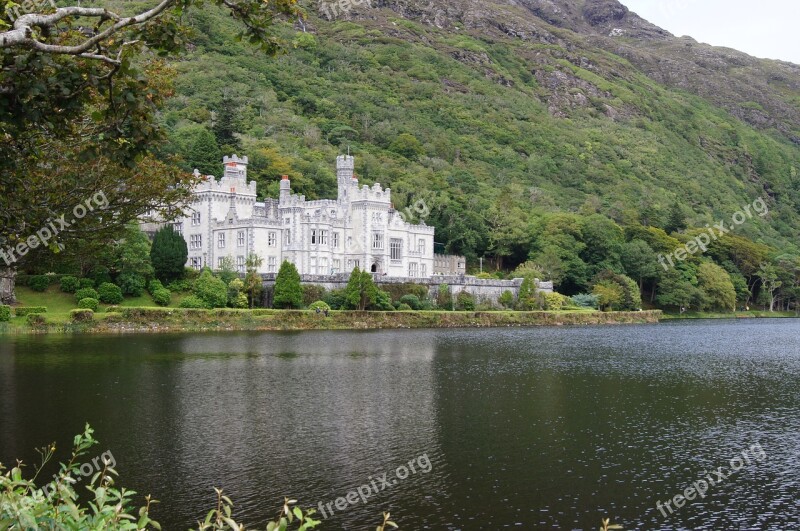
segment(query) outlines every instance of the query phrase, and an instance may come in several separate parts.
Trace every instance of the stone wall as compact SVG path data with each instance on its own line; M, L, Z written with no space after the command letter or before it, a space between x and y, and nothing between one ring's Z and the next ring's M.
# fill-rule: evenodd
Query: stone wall
M379 288L385 285L398 284L420 284L428 287L428 297L435 299L442 285L448 286L453 298L463 291L472 295L477 303L490 303L497 304L499 298L504 291L510 291L517 298L523 279L519 278L510 280L490 279L480 279L473 276L463 275L435 275L430 278L391 277L378 275L373 275L373 279ZM346 273L332 275L301 275L301 283L306 284L312 284L321 286L328 290L342 289L346 287L350 274ZM270 306L276 274L262 274L265 296L263 302L264 306ZM544 292L553 292L552 282L537 282L537 290Z

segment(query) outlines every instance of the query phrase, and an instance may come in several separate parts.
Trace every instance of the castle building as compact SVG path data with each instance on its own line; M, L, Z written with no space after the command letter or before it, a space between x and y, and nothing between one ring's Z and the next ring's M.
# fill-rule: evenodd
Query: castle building
M351 272L354 267L391 277L430 278L434 271L434 228L423 224L408 224L392 206L390 189L384 189L377 183L372 186L360 185L354 173L354 158L350 155L337 157L338 198L309 201L303 195L293 194L288 176L281 178L279 198L257 202L256 182L247 180L247 157L224 156L224 174L218 179L208 175L194 189L185 217L175 220L174 225L187 241L189 252L187 266L197 269L205 267L218 269L225 257L230 257L239 271L245 271L247 256L256 255L263 260L259 273L276 273L284 260L291 261L302 275L328 275Z

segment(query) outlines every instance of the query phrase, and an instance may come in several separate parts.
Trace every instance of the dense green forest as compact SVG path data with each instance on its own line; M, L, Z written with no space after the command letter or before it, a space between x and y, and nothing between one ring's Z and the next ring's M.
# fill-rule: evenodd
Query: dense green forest
M733 291L740 307L755 303L788 308L797 297L800 263L797 237L800 232L800 125L793 120L800 107L800 94L779 63L749 59L691 45L649 25L643 30L653 42L626 36L611 42L584 28L607 19L603 11L585 11L582 18L557 20L521 11L485 10L469 20L460 14L436 23L422 7L389 2L361 7L330 21L316 14L317 4L307 3L301 20L277 22L275 30L285 49L275 58L238 36L243 28L223 9L211 5L181 13L189 33L174 36L187 41L184 54L169 59L174 87L157 117L167 136L156 155L190 170L219 175L222 155L236 153L250 157L249 177L258 181L261 196L277 197L279 175L290 174L294 189L312 199L335 196L335 155L349 151L356 156L356 171L362 181L391 187L396 209L425 202L425 222L436 227L437 248L466 256L471 270L477 269L478 258L500 277L526 272L554 281L558 290L568 295L591 292L609 272L629 276L639 284L645 304L731 309ZM648 56L678 62L690 47L704 60L717 57L724 64L684 90L658 81L641 63L644 45ZM664 259L722 220L731 226L731 217L760 201L765 208L686 259L663 268ZM741 92L742 75L768 78L769 86L751 101L715 101L702 91L727 84ZM776 105L789 110L777 118L756 120ZM528 35L509 27L520 23L536 30ZM46 261L30 266L30 272L54 266ZM462 0L450 0L445 6L462 8ZM627 24L627 13L613 24Z

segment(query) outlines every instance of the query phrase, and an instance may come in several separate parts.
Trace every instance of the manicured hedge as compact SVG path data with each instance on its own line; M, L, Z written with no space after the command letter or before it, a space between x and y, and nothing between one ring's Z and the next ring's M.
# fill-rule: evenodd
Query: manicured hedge
M14 309L16 317L26 316L35 313L39 314L43 313L47 313L47 307L43 306L39 306L23 307L21 306Z
M99 305L99 301L97 299L88 297L81 299L78 303L78 307L82 309L89 309L93 311L97 311Z
M93 321L94 317L94 311L90 309L76 309L70 311L70 315L71 321L76 322L84 322Z
M44 315L37 313L32 313L27 315L26 320L28 325L33 326L41 326L46 324L46 319Z

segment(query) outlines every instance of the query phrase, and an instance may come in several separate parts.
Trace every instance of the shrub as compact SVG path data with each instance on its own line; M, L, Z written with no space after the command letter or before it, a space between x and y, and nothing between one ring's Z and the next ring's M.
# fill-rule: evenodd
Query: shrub
M94 287L107 282L111 284L112 280L109 269L106 267L100 266L91 270L87 277L92 281L92 285L88 286L80 286L83 287Z
M106 313L112 313L121 312L122 308L121 307L116 305L111 305L113 306L109 306L105 309Z
M78 303L78 308L85 309L90 309L93 311L97 311L99 303L98 299L88 297L81 299Z
M120 287L112 283L102 283L97 290L99 301L109 304L120 304L123 300L123 295Z
M329 310L331 309L329 305L324 302L324 301L319 300L312 303L308 306L310 310L314 310L315 312L318 307L321 311Z
M231 301L231 305L233 308L244 309L249 308L249 303L247 295L244 293L240 293Z
M91 288L80 288L75 293L75 297L76 301L80 301L82 299L86 298L90 298L99 299L99 294L95 289Z
M27 315L26 321L28 325L33 326L42 326L46 324L46 319L44 315L37 313L32 313Z
M375 301L368 306L366 309L376 311L394 311L395 309L392 303L389 293L380 289L377 289L375 295Z
M19 317L28 315L34 313L47 313L47 307L43 306L34 306L26 307L20 306L15 308L15 315Z
M473 296L467 292L462 290L462 291L458 293L456 301L457 309L463 311L475 311L475 301Z
M157 279L154 279L149 282L147 286L147 290L151 295L156 291L157 291L161 289L165 289L161 281Z
M192 287L193 280L186 279L181 279L169 283L166 288L173 292L187 292L191 291Z
M419 298L415 295L408 294L410 295L405 295L400 298L399 301L401 304L405 304L414 310L419 310L421 307L421 302Z
M582 294L578 294L571 297L571 302L576 306L582 308L590 308L597 309L598 305L598 299L597 295L584 293Z
M122 291L123 294L133 297L139 297L145 292L146 281L144 277L135 273L124 273L119 275L117 282Z
M321 301L324 297L326 291L324 287L318 285L312 284L302 285L303 301L304 305L309 306L315 301Z
M60 291L67 293L73 293L79 289L80 285L79 281L76 277L72 276L65 276L61 278L60 285Z
M449 311L453 309L453 300L449 285L443 284L438 287L436 302L439 309L445 310Z
M86 322L93 321L94 317L94 311L90 309L75 309L70 311L70 318L72 322Z
M46 291L48 287L50 282L50 278L46 275L34 275L28 278L28 286L33 290L38 292L42 292Z
M168 306L171 301L171 295L170 291L164 288L153 291L152 294L153 301L160 306Z
M412 307L407 304L403 303L400 303L397 308L398 311L412 311L413 309Z
M195 282L193 288L193 293L204 302L206 308L223 308L227 306L228 296L228 287L221 279L214 277L210 270L206 269Z
M207 308L206 304L204 300L194 295L190 295L182 300L179 305L179 307L183 308L202 309Z
M381 286L381 289L388 292L392 300L396 301L400 300L403 295L414 295L418 297L418 299L422 300L426 298L428 294L428 286L414 283L404 283L400 284L390 284Z
M342 309L346 305L346 300L343 289L330 290L332 291L327 292L323 298L323 300L331 309L336 310Z
M90 278L81 278L79 281L79 289L92 288L94 288L95 284L94 280Z
M515 299L513 293L508 290L504 290L498 299L499 304L508 309L513 308L515 304Z
M0 305L0 322L7 322L10 320L11 316L11 307L7 305Z
M555 311L562 310L567 306L570 301L569 298L561 294L554 292L550 293L544 293L545 303L546 309Z

